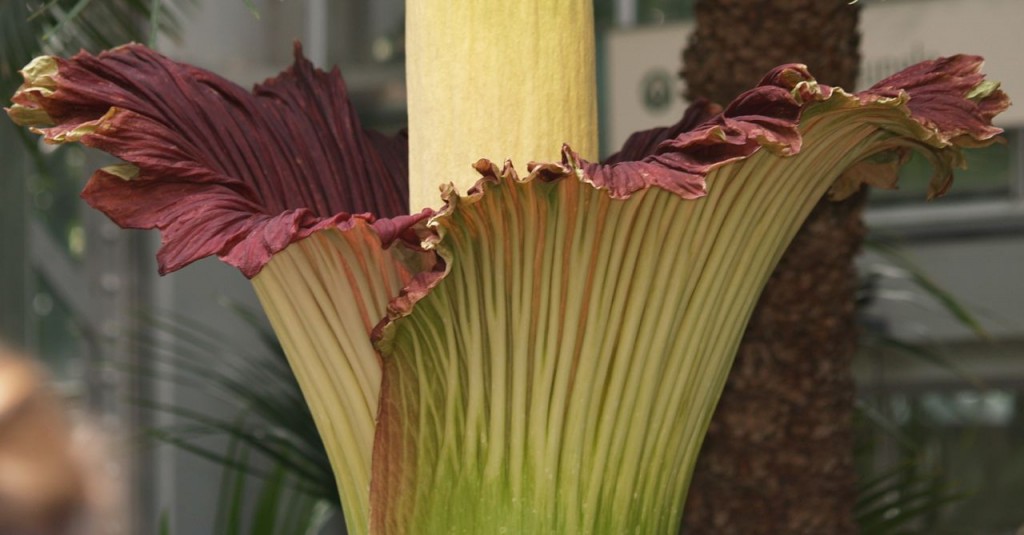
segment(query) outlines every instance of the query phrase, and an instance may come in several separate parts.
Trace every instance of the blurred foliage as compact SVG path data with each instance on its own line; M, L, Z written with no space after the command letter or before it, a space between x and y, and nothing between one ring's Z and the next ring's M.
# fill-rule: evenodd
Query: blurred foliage
M72 54L81 49L95 52L132 41L153 42L156 35L161 34L174 38L180 34L182 17L197 0L0 0L0 91L7 97L21 83L17 71L36 56L44 53L66 55Z
M339 512L339 499L331 467L311 415L275 337L258 314L239 306L230 305L235 314L249 322L257 350L244 352L223 335L181 317L151 319L152 332L139 337L139 349L152 357L149 368L132 371L154 382L166 382L216 401L227 417L191 408L187 402L168 404L153 396L138 400L139 405L173 417L173 424L148 430L151 438L173 445L223 467L218 515L215 532L219 535L264 535L305 533ZM178 396L194 402L193 396Z
M921 433L915 433L902 423L862 399L856 402L856 439L855 452L861 479L858 488L858 497L854 507L855 517L862 535L882 535L929 534L937 533L938 522L945 507L965 498L967 494L957 488L941 470L931 468L926 456L925 440ZM877 438L881 435L888 435L897 446L896 461L885 467L877 466L876 458Z
M945 533L943 522L950 506L965 502L971 495L959 482L955 483L935 458L934 432L938 424L921 417L924 411L912 409L908 396L875 394L858 398L855 407L856 461L861 478L854 512L862 534L869 535L929 534ZM954 296L937 283L897 245L879 240L867 240L866 249L880 256L883 264L862 271L857 305L861 309L886 301L879 290L889 278L909 283L917 297L932 303L980 340L989 340L988 334L973 313ZM891 335L886 327L861 314L861 351L870 354L905 355L925 365L944 369L963 382L964 387L982 391L986 388L981 381L964 370L953 357L926 344L908 342ZM893 402L901 403L905 410L895 411Z
M32 219L41 223L72 265L81 260L86 247L79 195L80 180L88 175L86 165L90 152L80 147L45 145L26 129L16 128L4 117L0 136L8 146L4 157L5 171L0 188L0 204L17 204L12 221L6 221L5 230L23 237L12 242L0 263L0 276L22 290L4 305L9 315L20 319L17 326L0 325L0 329L16 342L34 348L43 355L59 379L66 380L81 376L83 338L88 338L84 322L70 314L58 285L26 269L30 251L27 241ZM151 41L159 34L175 38L180 34L182 17L196 0L0 0L0 98L4 106L23 80L18 70L40 54L71 55L82 49L95 52L131 41Z

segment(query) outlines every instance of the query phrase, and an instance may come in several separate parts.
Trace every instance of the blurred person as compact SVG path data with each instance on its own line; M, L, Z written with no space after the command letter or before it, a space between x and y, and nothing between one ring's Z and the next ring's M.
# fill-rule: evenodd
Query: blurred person
M108 533L99 526L111 490L103 475L103 456L95 434L74 425L57 392L50 386L47 376L39 365L27 358L0 347L0 535L98 535Z

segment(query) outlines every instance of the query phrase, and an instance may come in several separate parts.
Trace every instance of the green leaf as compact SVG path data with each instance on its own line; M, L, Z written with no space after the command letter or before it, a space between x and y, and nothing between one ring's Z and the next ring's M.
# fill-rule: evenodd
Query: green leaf
M158 29L160 26L162 8L162 4L161 0L152 0L151 3L149 21L149 33L148 46L155 49L158 36Z
M240 520L244 497L244 481L247 465L248 450L232 437L227 446L226 458L241 468L225 465L221 478L219 503L214 532L226 535L240 535Z
M272 478L269 469L240 465L237 458L207 444L203 439L214 436L227 436L230 442L249 447L255 455L278 466L287 473L287 483L283 483L292 493L338 504L338 495L324 447L307 406L275 339L259 336L269 346L263 351L241 352L233 341L203 325L182 317L164 315L144 318L151 332L135 337L138 353L152 356L153 360L141 368L126 367L126 371L161 382L168 382L207 394L225 405L248 415L246 419L227 419L146 398L137 401L140 406L174 415L178 423L148 432L149 436L231 469L245 472L253 483ZM254 315L235 304L227 312L239 312L256 332L265 329ZM297 529L283 533L298 533Z
M263 487L257 500L255 513L252 524L253 528L251 531L252 535L274 535L278 520L278 510L283 492L286 470L279 464L273 471L270 477L263 483Z
M881 347L894 349L917 358L932 365L946 370L974 388L981 390L987 389L985 382L967 371L952 358L940 352L920 344L910 343L888 335L877 334L872 337L872 343L877 344Z
M255 310L237 301L225 298L222 298L217 301L232 312L246 323L259 337L265 347L275 355L281 356L282 361L286 362L283 349L281 347L277 337L267 323L265 315L261 311Z
M289 449L278 450L277 446L282 444L260 430L251 428L240 424L232 424L180 407L170 407L149 403L140 402L140 405L152 408L197 422L199 425L191 428L185 427L172 427L160 430L154 436L159 439L181 443L181 435L192 435L196 430L200 434L222 433L234 440L240 441L248 448L256 450L276 462L286 466L294 473L301 476L306 480L317 481L317 463L303 463L301 458L292 458L293 451Z
M855 510L855 515L862 533L866 535L879 535L900 533L902 528L909 524L922 522L940 512L945 505L964 498L965 494L951 490L941 475L918 474L916 463L909 463L894 468L882 474L868 485L862 486Z
M165 510L160 514L159 525L159 531L160 535L171 535L169 513Z
M882 241L868 239L864 245L879 253L905 271L916 285L937 302L964 326L969 329L978 337L987 340L991 337L974 315L954 296L940 285L933 281L929 275L903 252L893 245Z
M260 12L258 8L253 0L243 0L248 9L255 19L260 19Z
M58 16L59 20L58 24L49 30L42 38L45 41L49 40L56 34L60 33L65 27L69 23L77 19L77 18L86 7L90 4L92 0L77 0L75 3L67 13L60 13ZM56 4L51 2L50 7L54 6Z

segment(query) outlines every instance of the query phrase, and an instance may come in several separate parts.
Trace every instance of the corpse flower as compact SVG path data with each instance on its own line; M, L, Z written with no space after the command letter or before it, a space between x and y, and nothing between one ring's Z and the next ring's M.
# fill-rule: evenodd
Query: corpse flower
M594 150L592 23L587 2L570 2L558 13L495 1L463 7L417 2L408 9L410 136L386 137L359 127L339 74L316 71L297 49L293 67L249 93L206 71L174 62L137 44L69 59L42 56L27 66L9 116L55 143L75 141L107 151L125 162L96 171L82 196L123 227L160 229L162 274L215 254L250 278L298 378L330 457L350 533L676 533L695 458L751 310L774 265L817 200L826 193L842 199L866 183L890 188L909 152L920 151L935 165L931 196L946 192L963 147L987 145L1000 133L990 119L1009 104L1005 95L979 74L980 57L958 56L921 63L854 95L819 83L800 65L783 65L723 109L701 102L690 109L680 125L636 134L608 161L593 164L561 141ZM560 159L524 167L476 160L474 184L465 189L466 145L498 158L537 159L531 151L560 151ZM453 178L461 185L442 188L442 207L406 215L407 194ZM515 35L482 32L471 41L429 27L476 27L491 19L525 31ZM506 62L529 76L492 76L487 62Z

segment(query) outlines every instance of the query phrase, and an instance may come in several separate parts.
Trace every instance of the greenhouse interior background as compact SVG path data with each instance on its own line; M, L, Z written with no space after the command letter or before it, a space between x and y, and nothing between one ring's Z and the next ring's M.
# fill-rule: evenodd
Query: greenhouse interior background
M904 66L928 58L966 51L986 57L986 75L1000 82L1016 103L995 124L1005 129L1004 142L973 153L947 198L925 203L926 169L909 165L899 191L872 192L866 216L870 241L860 259L862 344L854 369L858 387L858 460L864 473L912 462L925 474L939 474L957 496L933 515L952 533L1011 534L1024 527L1024 198L1024 68L1019 58L1024 15L1019 0L879 0L862 2L861 88ZM64 396L90 408L100 426L115 436L132 437L174 422L174 414L149 411L133 401L141 389L156 399L211 414L227 414L217 398L183 383L126 372L126 366L150 352L174 353L183 342L167 324L197 325L242 353L262 350L260 336L242 311L259 309L248 282L234 269L208 258L166 278L155 275L156 233L121 231L78 199L78 190L105 158L76 146L23 152L17 130L6 120L0 123L3 152L0 169L0 287L0 335L44 361ZM272 76L291 63L292 43L301 39L306 55L318 66L340 66L365 125L386 131L401 129L405 120L403 0L200 0L181 11L181 35L156 39L158 50L172 58L207 68L247 87ZM682 113L681 51L693 26L692 1L597 0L596 11L602 153L611 154L631 131L674 123ZM160 518L168 517L176 533L208 533L221 491L219 465L170 443L128 447L107 467L123 481L128 508L119 533L154 533ZM224 438L210 442L225 448Z

